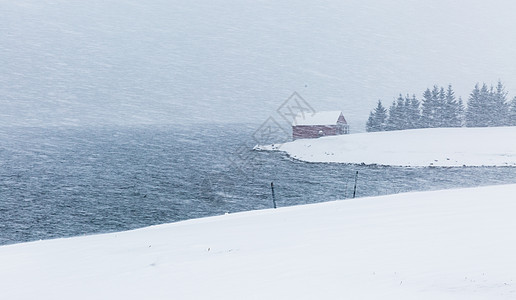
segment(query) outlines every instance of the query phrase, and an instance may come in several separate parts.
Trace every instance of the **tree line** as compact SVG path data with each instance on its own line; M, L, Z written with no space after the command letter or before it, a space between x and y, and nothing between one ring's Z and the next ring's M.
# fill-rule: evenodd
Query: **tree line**
M504 85L499 81L496 87L476 84L469 97L466 108L461 98L457 99L451 84L446 88L434 85L432 89L424 90L422 100L417 99L415 95L400 95L387 110L379 99L376 107L370 113L366 126L368 132L423 128L456 127L482 127L505 126L516 126L516 97L508 102Z

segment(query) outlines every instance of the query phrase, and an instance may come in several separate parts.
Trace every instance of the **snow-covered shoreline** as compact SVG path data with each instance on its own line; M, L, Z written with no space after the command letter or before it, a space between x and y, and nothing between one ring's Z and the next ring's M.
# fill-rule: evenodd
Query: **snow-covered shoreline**
M262 150L285 151L290 157L300 160L310 162L324 162L422 167L429 166L457 167L464 166L516 166L516 127L493 127L489 128L443 128L364 133L324 137L317 139L302 139L282 144L259 146L255 147L256 150Z
M33 242L0 247L0 280L4 299L316 299L514 299L516 291L516 240L514 236L516 203L512 197L516 192L516 185L499 186L401 194L248 212L187 221L116 233Z

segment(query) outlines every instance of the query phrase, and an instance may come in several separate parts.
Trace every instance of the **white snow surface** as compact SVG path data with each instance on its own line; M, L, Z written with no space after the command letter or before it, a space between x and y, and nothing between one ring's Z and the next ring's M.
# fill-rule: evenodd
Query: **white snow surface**
M342 113L341 111L319 111L321 112L309 113L299 113L294 119L292 126L299 125L335 125L339 118Z
M448 128L426 129L364 133L323 137L316 139L299 139L289 143L254 147L258 150L276 150L283 151L293 158L310 162L328 162L401 166L516 166L516 127L497 127L495 128Z
M33 242L0 247L0 273L2 299L469 299L516 299L516 238L514 234L516 205L516 185L497 186L440 191L410 193L232 214L157 226L125 232Z

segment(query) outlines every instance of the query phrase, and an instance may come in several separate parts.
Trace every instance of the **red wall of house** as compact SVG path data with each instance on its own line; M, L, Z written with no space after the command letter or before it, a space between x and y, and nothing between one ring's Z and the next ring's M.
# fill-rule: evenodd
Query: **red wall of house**
M322 136L333 135L337 134L337 125L318 125L310 126L306 125L306 126L301 125L299 126L293 126L293 138L294 140L302 138L317 138ZM319 133L322 132L322 134Z

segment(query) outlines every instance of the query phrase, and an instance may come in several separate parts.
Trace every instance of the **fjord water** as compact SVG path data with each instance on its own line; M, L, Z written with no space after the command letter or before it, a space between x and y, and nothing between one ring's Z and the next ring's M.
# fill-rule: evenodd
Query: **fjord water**
M163 223L240 211L268 208L272 206L270 182L274 182L278 207L352 198L356 171L358 171L356 196L360 197L423 190L430 190L516 182L516 168L506 167L444 168L411 168L334 164L307 163L293 160L278 152L251 151L254 144L252 136L258 126L249 124L191 126L159 125L140 126L13 128L0 128L0 245L43 239L125 230Z

